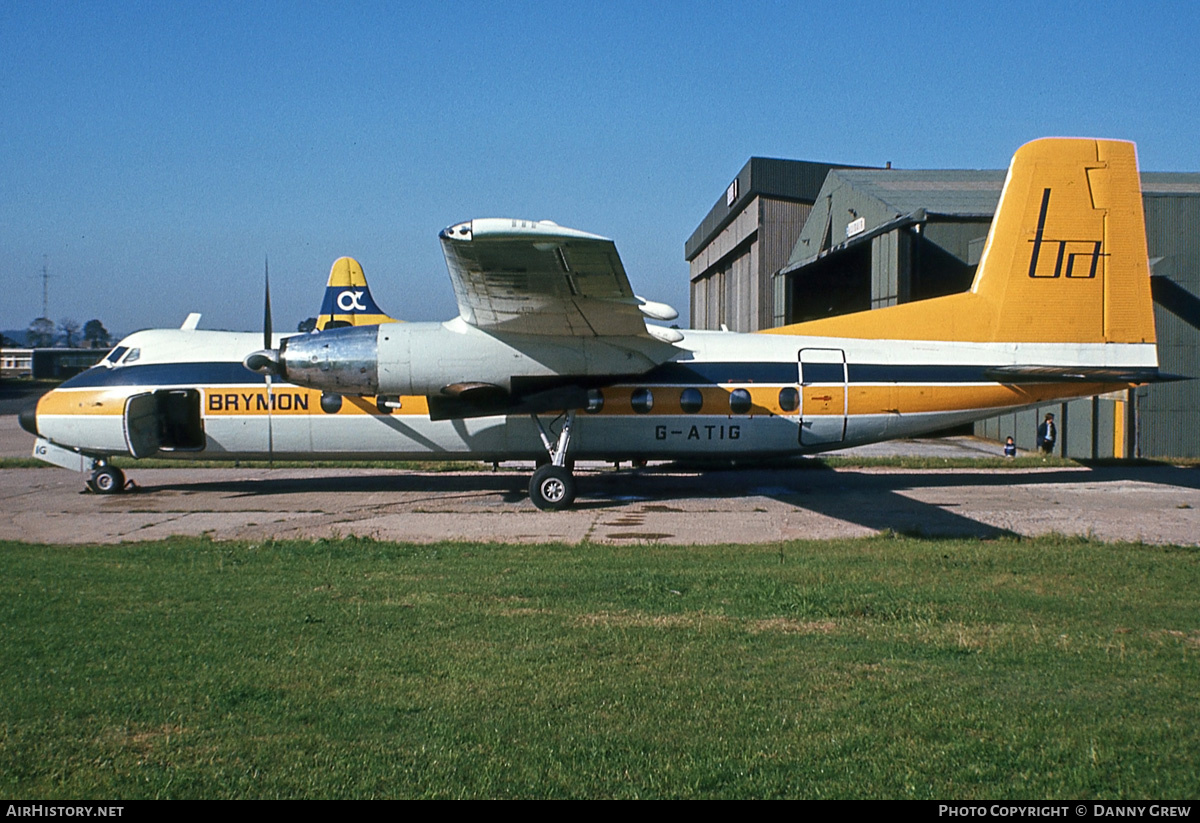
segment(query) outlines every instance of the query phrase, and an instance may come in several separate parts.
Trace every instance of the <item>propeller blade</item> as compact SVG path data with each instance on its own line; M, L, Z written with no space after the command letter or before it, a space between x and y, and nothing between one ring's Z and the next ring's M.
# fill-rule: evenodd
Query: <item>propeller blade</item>
M265 255L264 260L264 282L265 286L264 315L263 325L264 331L264 349L272 349L272 318L269 281L269 260Z
M269 259L264 255L264 304L263 327L263 349L247 356L243 361L244 367L256 373L267 375L281 375L283 371L281 365L281 349L273 348L273 329L269 279ZM268 378L267 386L269 395L271 386Z
M273 417L272 374L279 370L279 352L272 349L273 339L272 316L270 298L269 275L269 258L264 254L264 351L252 354L244 360L245 367L265 374L265 381L268 407L267 414L268 454L269 465L273 467Z

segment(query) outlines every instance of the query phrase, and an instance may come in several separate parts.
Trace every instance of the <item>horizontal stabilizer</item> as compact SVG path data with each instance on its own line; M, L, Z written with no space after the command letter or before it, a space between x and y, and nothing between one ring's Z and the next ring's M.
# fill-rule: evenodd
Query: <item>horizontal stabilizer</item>
M985 377L1005 384L1060 382L1111 383L1126 383L1141 384L1187 380L1191 377L1160 372L1156 367L1113 368L1105 367L1058 366L1001 366L984 370Z

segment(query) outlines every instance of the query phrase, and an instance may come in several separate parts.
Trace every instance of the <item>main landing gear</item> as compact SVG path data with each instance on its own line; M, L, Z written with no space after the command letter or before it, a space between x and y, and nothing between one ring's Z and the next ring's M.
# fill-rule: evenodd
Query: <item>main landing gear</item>
M531 415L550 458L550 463L539 467L534 471L530 484L530 498L538 509L557 511L569 508L575 500L576 490L576 483L567 461L567 454L570 444L571 430L574 422L575 412L568 410L556 443L551 439L537 414Z
M117 494L124 491L126 482L123 472L118 468L102 463L95 468L87 484L88 488L99 494Z

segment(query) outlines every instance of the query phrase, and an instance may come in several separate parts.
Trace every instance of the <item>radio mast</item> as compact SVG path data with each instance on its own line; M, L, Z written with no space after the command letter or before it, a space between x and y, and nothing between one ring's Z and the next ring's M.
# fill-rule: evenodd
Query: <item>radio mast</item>
M43 284L43 311L41 316L48 319L48 284L49 276L48 271L47 256L43 255L43 262L42 274Z

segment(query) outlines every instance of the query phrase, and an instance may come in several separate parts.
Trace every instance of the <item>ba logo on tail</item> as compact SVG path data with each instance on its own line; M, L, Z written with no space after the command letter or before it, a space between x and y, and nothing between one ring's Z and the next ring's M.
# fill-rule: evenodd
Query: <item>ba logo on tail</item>
M1029 270L1029 278L1052 279L1062 277L1073 279L1095 279L1101 258L1109 255L1102 252L1102 240L1064 239L1046 238L1044 233L1051 193L1051 188L1044 188L1036 235L1032 241L1033 247ZM1039 263L1043 245L1058 244L1052 272L1048 264L1039 269Z

